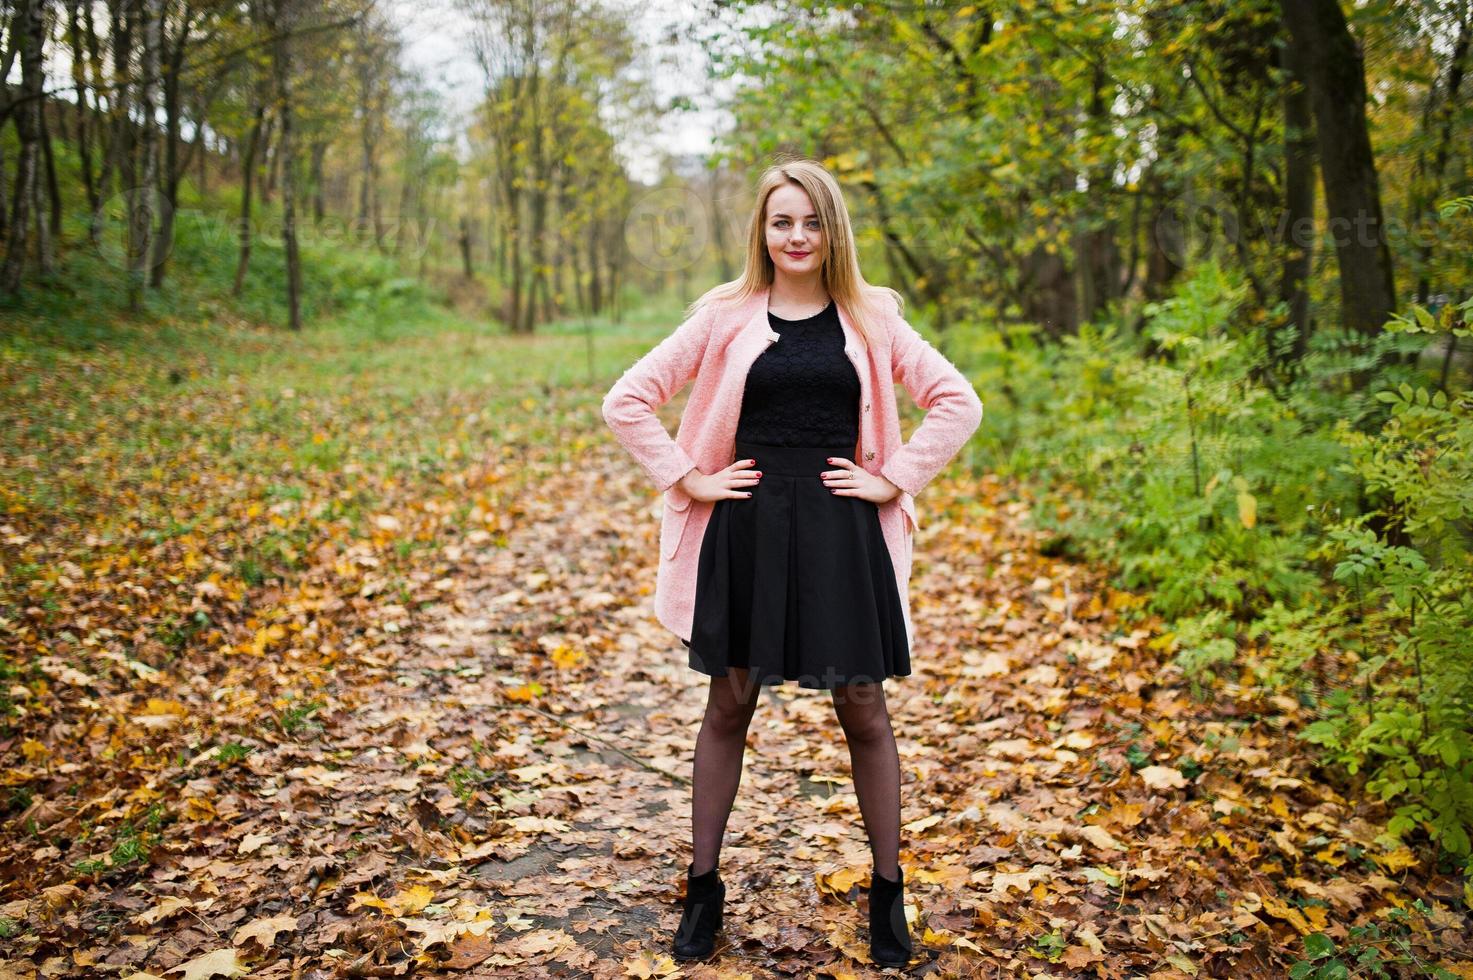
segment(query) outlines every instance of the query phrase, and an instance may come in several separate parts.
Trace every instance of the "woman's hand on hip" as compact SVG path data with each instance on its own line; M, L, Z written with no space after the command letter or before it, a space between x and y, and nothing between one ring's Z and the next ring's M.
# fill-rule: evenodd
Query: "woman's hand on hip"
M762 471L752 469L756 461L743 458L712 474L706 474L698 469L690 470L679 482L680 487L694 499L707 502L725 498L743 499L752 496L748 488L756 485Z
M825 484L836 495L852 496L879 504L892 500L903 491L884 476L869 473L849 459L841 457L829 457L828 462L842 468L824 471L820 474Z

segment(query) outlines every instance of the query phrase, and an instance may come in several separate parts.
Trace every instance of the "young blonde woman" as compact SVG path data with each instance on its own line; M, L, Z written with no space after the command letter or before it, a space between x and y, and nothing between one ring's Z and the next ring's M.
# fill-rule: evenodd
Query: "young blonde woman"
M873 859L869 901L870 955L878 965L905 965L913 950L905 915L900 848L900 769L882 681L911 674L912 629L908 593L916 496L965 443L982 420L982 403L966 378L903 319L899 293L867 284L860 272L850 221L837 180L817 161L800 160L769 167L759 179L743 275L700 296L679 328L625 372L604 398L602 416L664 496L654 613L687 645L689 667L711 677L693 761L693 848L682 914L671 948L677 959L702 959L712 954L726 892L717 870L721 842L743 769L746 736L760 685L796 681L801 687L829 690L849 749L854 783ZM899 380L926 414L908 442L902 440L894 387ZM673 440L655 411L688 384L693 386Z

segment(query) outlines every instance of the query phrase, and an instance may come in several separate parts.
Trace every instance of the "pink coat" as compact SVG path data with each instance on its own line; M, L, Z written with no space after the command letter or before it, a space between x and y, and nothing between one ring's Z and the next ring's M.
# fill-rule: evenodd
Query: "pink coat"
M768 290L764 289L740 305L707 303L625 372L602 400L602 415L620 442L646 471L663 498L654 611L659 621L683 639L690 639L700 545L714 502L696 500L675 484L694 467L710 474L734 462L735 438L748 370L758 355L781 336L767 323ZM887 302L883 336L867 350L845 309L838 307L847 354L854 362L861 386L860 437L851 460L902 488L899 496L878 506L879 519L903 603L907 636L914 647L909 597L913 534L918 524L914 498L965 444L982 420L983 404L968 380ZM901 382L926 415L907 443L903 442L893 381ZM694 384L673 440L655 412L694 379Z

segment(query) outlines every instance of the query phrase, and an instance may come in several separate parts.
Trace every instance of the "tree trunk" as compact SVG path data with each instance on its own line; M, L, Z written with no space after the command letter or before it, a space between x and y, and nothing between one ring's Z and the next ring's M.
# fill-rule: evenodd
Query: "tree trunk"
M80 0L68 0L68 37L71 49L72 77L75 89L77 124L77 145L80 169L89 214L95 212L100 205L91 150L91 119L93 112L88 100L88 68L90 63L85 51L80 21Z
M169 46L167 68L162 74L165 111L164 160L161 184L164 204L160 218L160 226L153 253L150 284L154 289L163 286L168 257L172 252L175 216L178 208L178 190L188 164L181 162L180 149L182 144L181 123L183 112L183 93L181 87L181 76L189 43L191 16L187 10L180 21L179 34ZM194 120L197 128L200 119Z
M19 0L12 19L13 29L20 52L22 74L20 98L25 100L14 112L19 144L19 149L5 263L0 268L0 287L9 295L18 294L30 245L30 215L39 174L43 75L42 50L47 0Z
M242 195L238 232L239 249L237 267L231 294L238 297L243 289L244 279L249 265L253 243L252 221L253 217L253 192L256 182L256 156L264 128L264 116L269 93L266 89L264 77L258 74L257 81L254 87L254 110L252 127L247 139L241 170ZM257 21L261 19L255 3L252 3L252 18Z
M133 149L135 132L131 122L132 108L132 88L125 80L112 88L109 102L111 136L103 160L103 166L99 181L99 195L105 201L109 199L112 186L114 168L118 174L118 184L125 193L136 185ZM133 37L137 19L137 6L133 0L110 0L109 6L113 64L131 64L133 49ZM94 225L94 237L100 237L101 225Z
M1080 253L1077 257L1080 273L1080 293L1081 319L1091 321L1111 302L1119 298L1123 280L1117 225L1105 198L1097 198L1101 207L1099 212L1085 216L1085 225L1079 237ZM1108 86L1103 65L1097 63L1092 82L1091 97L1088 110L1088 128L1091 133L1099 135L1107 134L1112 121L1108 106L1114 97L1114 85ZM1108 186L1114 161L1105 161L1101 166L1086 169L1084 174L1090 187Z
M56 267L56 236L61 228L62 216L62 204L46 109L46 99L42 97L39 118L41 128L40 141L44 171L47 208L42 206L41 197L42 184L38 182L36 192L37 252L40 275L48 279L55 275Z
M589 313L596 315L603 309L603 299L600 274L600 259L599 246L606 222L601 219L594 222L587 239L589 271L588 275Z
M1284 218L1279 240L1282 257L1279 297L1288 307L1287 323L1297 328L1295 340L1286 349L1270 343L1273 360L1281 367L1299 364L1307 351L1310 335L1309 301L1307 283L1312 264L1314 239L1315 167L1312 106L1305 69L1299 49L1291 43L1283 47L1284 67L1287 75L1283 92L1285 176L1284 181Z
M158 206L158 137L155 123L160 57L161 21L163 14L162 0L141 0L143 49L140 67L142 76L139 87L141 123L138 128L141 171L139 184L128 195L128 305L132 312L142 311L147 268L154 247Z
M1429 124L1440 117L1441 129L1432 162L1423 174L1423 160L1418 160L1418 179L1414 180L1413 209L1412 219L1414 223L1423 221L1423 212L1433 207L1442 188L1442 180L1453 136L1454 113L1459 105L1458 94L1465 72L1464 65L1470 46L1470 18L1465 17L1460 25L1459 35L1450 58L1445 91L1438 98L1435 85L1428 102L1435 102L1435 111L1429 114ZM1430 297L1431 283L1427 270L1433 255L1433 236L1427 235L1418 248L1418 268L1417 303L1425 305Z
M312 188L312 205L314 226L319 228L325 217L325 179L324 166L325 156L328 149L328 141L321 139L313 140L310 150L310 177Z
M462 215L459 220L459 231L457 242L462 261L463 277L468 280L472 278L473 274L471 244L471 237L468 216Z
M1350 331L1365 337L1379 333L1396 308L1391 257L1385 236L1377 173L1365 116L1366 89L1362 57L1337 0L1280 0L1290 32L1290 43L1309 83L1329 227L1338 258L1342 321Z
M360 236L366 234L373 225L377 209L374 202L377 194L376 128L377 118L372 92L373 80L368 51L363 49L359 54L358 80L359 84L360 140L361 152L360 183L357 222Z
M293 152L293 97L291 87L292 70L290 44L287 34L294 19L293 0L270 0L272 13L271 21L273 70L279 106L280 133L279 152L282 192L282 238L285 246L289 321L290 329L301 331L300 295L301 287L301 270L295 228L296 184Z

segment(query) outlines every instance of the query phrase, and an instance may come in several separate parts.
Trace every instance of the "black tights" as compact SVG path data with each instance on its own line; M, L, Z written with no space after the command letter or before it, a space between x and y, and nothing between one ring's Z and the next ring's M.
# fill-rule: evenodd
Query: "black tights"
M695 748L692 802L693 844L692 874L701 875L716 866L729 814L741 779L747 731L757 703L759 687L751 681L745 668L730 668L728 676L711 678L707 704ZM876 870L891 880L899 875L900 776L898 754L881 683L838 686L832 693L834 706L849 749L853 779Z

